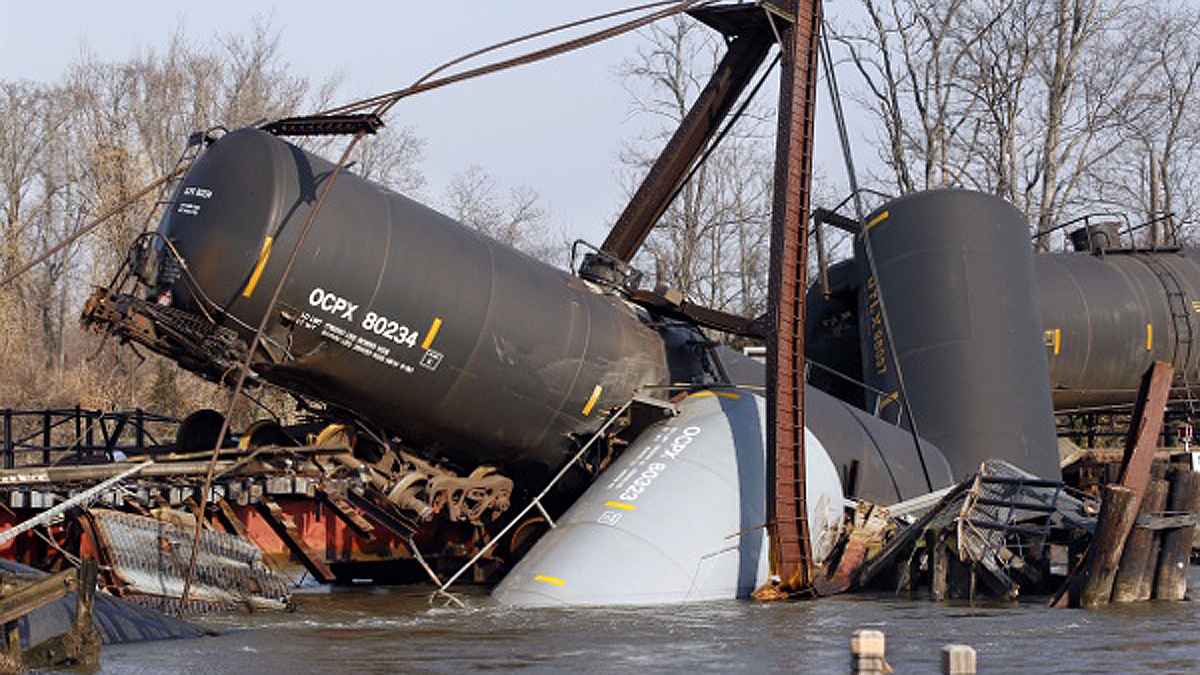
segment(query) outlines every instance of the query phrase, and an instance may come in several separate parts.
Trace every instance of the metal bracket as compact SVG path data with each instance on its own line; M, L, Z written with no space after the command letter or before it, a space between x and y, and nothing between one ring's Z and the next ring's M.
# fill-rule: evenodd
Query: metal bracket
M374 134L385 125L380 117L373 114L323 115L302 116L285 118L268 123L259 128L277 136L319 136L342 135Z

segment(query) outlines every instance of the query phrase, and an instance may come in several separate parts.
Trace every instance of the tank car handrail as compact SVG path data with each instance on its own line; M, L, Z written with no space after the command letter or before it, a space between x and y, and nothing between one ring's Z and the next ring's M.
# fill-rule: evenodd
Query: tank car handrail
M816 366L822 370L838 377L878 396L891 396L893 392L888 392L877 388L843 373L831 367L814 360L810 356L805 360L810 364Z
M1147 220L1135 226L1128 226L1128 220L1127 224L1128 229L1122 233L1132 235L1132 233L1143 229L1153 224L1174 218L1176 214L1173 212L1166 212L1156 217ZM1178 246L1178 233L1176 232L1172 238L1175 246Z
M1113 211L1091 212L1056 225L1044 231L1035 233L1032 237L1032 241L1036 244L1043 236L1060 231L1071 226L1082 222L1086 228L1090 230L1092 226L1090 222L1092 218L1107 217L1114 217L1119 218L1125 222L1126 230L1120 234L1129 234L1132 230L1131 223L1127 214L1123 212ZM1132 247L1132 237L1131 242Z
M596 441L603 436L610 426L628 410L633 402L632 398L610 414L603 424L588 440L569 461L565 463L539 494L532 500L479 550L475 555L437 589L436 594L451 596L447 593L447 589L464 573L468 570L496 544L500 541L509 530L521 521L528 512L535 508L540 511L552 528L556 526L543 506L541 501L554 487L570 469L577 464Z

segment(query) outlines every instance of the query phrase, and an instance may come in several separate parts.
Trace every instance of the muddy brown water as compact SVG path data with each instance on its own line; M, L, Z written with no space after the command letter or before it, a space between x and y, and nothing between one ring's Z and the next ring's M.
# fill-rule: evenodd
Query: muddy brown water
M207 617L205 623L224 632L217 637L106 647L102 655L103 673L360 673L489 671L552 672L765 672L848 673L848 641L854 628L877 628L887 633L889 661L897 673L940 673L940 647L948 642L975 646L982 673L1200 672L1200 602L1152 603L1099 611L1051 610L1033 602L1015 607L949 605L885 596L847 596L816 601L766 605L736 601L658 608L519 610L494 606L483 591L467 591L467 609L431 607L427 588L356 588L300 594L300 608L292 613ZM1193 587L1200 588L1200 568L1192 568Z

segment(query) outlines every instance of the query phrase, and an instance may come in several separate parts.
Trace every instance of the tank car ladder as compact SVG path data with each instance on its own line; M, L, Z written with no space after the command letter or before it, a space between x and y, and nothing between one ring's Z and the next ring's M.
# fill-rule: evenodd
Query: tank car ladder
M541 501L566 474L573 467L580 462L596 441L602 437L608 430L638 399L634 397L614 411L603 424L549 482L544 489L497 533L493 536L456 572L450 577L434 592L435 596L442 595L461 607L465 606L458 598L447 592L448 588L490 550L535 507L553 528L558 526L543 505Z
M1168 308L1171 314L1174 339L1172 354L1172 365L1176 366L1180 373L1187 405L1189 422L1195 418L1195 401L1190 384L1189 372L1191 365L1193 352L1194 330L1192 323L1192 308L1178 279L1168 266L1155 256L1142 254L1137 256L1155 275L1162 286L1168 301ZM1181 349L1183 353L1183 362L1179 361Z

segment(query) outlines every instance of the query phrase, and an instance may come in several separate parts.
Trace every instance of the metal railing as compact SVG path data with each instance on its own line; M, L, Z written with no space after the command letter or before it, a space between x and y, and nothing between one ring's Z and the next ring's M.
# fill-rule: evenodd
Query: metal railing
M10 469L18 466L47 465L59 463L91 463L114 460L115 453L147 454L173 447L175 429L180 420L139 409L120 411L90 410L77 406L73 408L32 410L0 409L0 467Z
M1067 230L1061 240L1061 251L1071 250L1073 246L1068 228L1077 225L1088 231L1088 253L1095 253L1092 232L1103 233L1099 228L1102 224L1123 221L1124 227L1117 230L1118 241L1109 241L1104 248L1138 250L1134 234L1152 225L1162 222L1173 222L1176 216L1173 212L1166 212L1150 218L1136 225L1132 224L1128 215L1124 212L1113 211L1089 213L1055 225L1043 231L1031 235L1035 245L1044 237L1053 233ZM1185 223L1180 222L1168 232L1164 232L1163 242L1148 245L1144 250L1170 249L1179 247L1179 230ZM1106 219L1100 222L1092 222L1101 219Z

